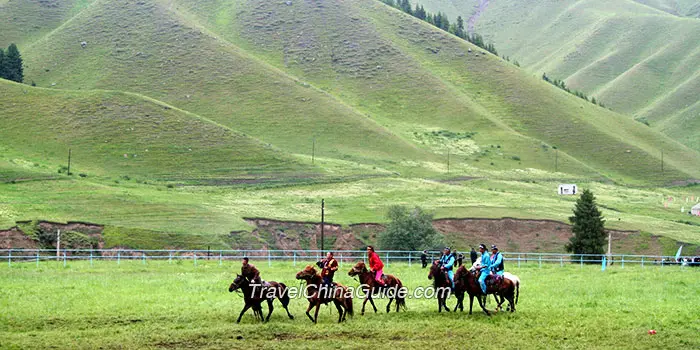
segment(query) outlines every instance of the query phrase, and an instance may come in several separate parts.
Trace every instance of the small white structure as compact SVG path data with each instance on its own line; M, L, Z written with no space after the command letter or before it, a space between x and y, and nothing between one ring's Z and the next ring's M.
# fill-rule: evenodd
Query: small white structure
M697 204L691 208L691 214L696 216L700 216L700 204Z
M560 184L558 188L558 194L561 195L576 195L577 193L577 185L573 184Z

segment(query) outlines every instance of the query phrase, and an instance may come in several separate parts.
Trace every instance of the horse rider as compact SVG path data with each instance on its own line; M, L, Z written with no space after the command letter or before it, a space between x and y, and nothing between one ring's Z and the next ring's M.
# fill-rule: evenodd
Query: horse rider
M243 257L242 262L241 271L241 275L248 280L252 284L262 284L262 281L260 277L260 273L258 269L253 265L249 263L249 257Z
M499 251L498 247L495 245L491 245L490 264L490 269L492 273L503 277L504 271L504 261L502 255Z
M470 256L471 263L473 266L476 262L477 258L477 254L474 248L475 247L471 247Z
M455 261L455 257L453 253L452 255L449 247L445 247L442 255L439 261L440 267L441 265L441 270L446 272L451 283L451 287L454 291L454 276L453 269Z
M477 266L477 270L481 270L481 273L478 280L483 293L486 294L486 290L487 290L485 281L489 274L491 270L490 265L490 258L489 254L486 250L486 246L483 244L479 244L479 251L481 254L481 262L480 266Z
M378 255L375 251L373 246L367 246L367 252L369 260L370 270L375 276L375 280L381 288L386 285L383 280L384 273L383 275L383 269L384 265Z
M323 284L332 286L333 284L334 273L338 270L338 266L339 266L337 261L334 257L333 253L329 251L326 257L322 262L322 270L321 275L323 279Z

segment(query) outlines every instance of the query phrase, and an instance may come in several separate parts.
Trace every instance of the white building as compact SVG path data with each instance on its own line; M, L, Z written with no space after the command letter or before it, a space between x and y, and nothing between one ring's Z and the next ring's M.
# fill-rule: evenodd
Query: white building
M697 204L691 208L691 214L696 216L700 216L700 203L698 204Z
M576 185L574 184L560 184L558 190L558 194L561 195L576 195L578 190Z

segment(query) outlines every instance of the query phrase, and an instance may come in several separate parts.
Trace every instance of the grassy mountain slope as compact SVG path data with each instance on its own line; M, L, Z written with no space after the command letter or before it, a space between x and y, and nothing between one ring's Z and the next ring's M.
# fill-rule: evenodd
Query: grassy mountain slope
M672 138L700 150L699 129L690 127L695 123L676 128L667 126L665 120L687 120L700 114L700 107L697 97L700 92L700 50L696 43L700 41L700 20L678 17L652 7L629 1L610 1L590 0L571 2L540 0L532 2L512 1L489 1L485 11L477 16L475 29L496 43L499 52L519 61L526 69L539 76L544 72L551 76L566 80L567 85L597 98L616 111L638 118L647 118L652 127L665 132ZM421 0L427 8L445 10L455 17L459 14L467 18L476 14L476 0L448 2Z
M677 16L691 17L700 18L700 3L694 0L633 0L639 3L664 11Z
M527 160L528 165L551 167L554 152L547 152L542 143L557 146L576 159L569 161L567 171L584 172L596 169L612 177L624 178L626 173L638 177L659 179L657 147L671 147L688 157L674 163L690 173L697 154L620 116L580 101L528 76L516 68L492 56L474 54L475 47L375 1L340 1L330 4L310 2L287 4L270 2L261 3L241 1L236 3L210 0L195 2L180 1L180 10L225 38L254 53L271 64L312 82L375 118L383 124L407 136L423 128L478 132L476 142L503 144L502 157L495 163L503 163L503 158L516 157Z
M86 92L53 90L30 87L2 80L0 84L0 103L3 107L0 143L4 146L3 156L9 163L22 164L16 158L37 166L28 168L33 171L50 168L52 173L67 163L68 148L73 148L73 168L88 174L113 177L134 176L151 179L186 181L209 178L229 178L245 175L266 173L281 176L289 172L312 172L312 168L300 165L294 159L251 138L190 113L178 110L159 102L129 93L93 91Z
M168 2L150 1L131 2L98 0L70 21L24 52L28 66L26 77L36 81L39 86L72 89L105 89L137 92L205 117L274 145L290 153L311 154L313 137L317 140L318 155L349 160L359 160L384 165L406 158L428 160L432 157L333 97L252 57L231 43L221 40L203 28L182 18ZM78 45L82 40L91 43L84 49Z
M0 0L0 47L6 47L11 43L15 43L21 47L25 47L58 27L92 3L95 0Z

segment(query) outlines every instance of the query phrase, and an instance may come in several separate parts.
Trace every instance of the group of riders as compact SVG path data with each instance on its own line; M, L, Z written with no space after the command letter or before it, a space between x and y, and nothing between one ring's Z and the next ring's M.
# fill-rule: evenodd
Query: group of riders
M504 272L504 260L502 255L496 245L491 245L491 253L488 252L485 244L479 244L479 251L482 255L477 258L474 250L472 248L472 265L470 269L472 272L481 271L478 281L483 292L485 295L487 290L486 280L490 275L503 276ZM440 267L447 275L450 281L453 291L455 286L454 281L454 270L461 265L461 261L458 262L458 258L456 254L451 252L450 247L445 247L441 256L437 263ZM455 266L456 262L460 265Z
M504 272L504 260L502 255L496 245L492 245L490 254L486 249L486 245L480 243L479 247L480 257L475 257L476 254L472 248L472 263L471 271L480 271L481 273L478 280L483 292L486 293L487 289L486 280L489 275L493 275L502 276ZM454 270L461 265L461 260L449 247L445 247L442 255L437 262L440 267L447 275L454 291ZM374 246L367 246L367 256L369 263L369 269L379 287L386 285L385 275L383 271L384 265L380 257L375 251ZM321 271L321 276L323 280L323 284L332 286L335 273L339 267L339 263L334 257L333 252L328 252L325 258L317 263ZM244 257L242 261L241 275L253 283L258 284L262 284L259 271L254 265L250 264L248 258Z

